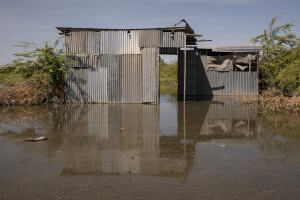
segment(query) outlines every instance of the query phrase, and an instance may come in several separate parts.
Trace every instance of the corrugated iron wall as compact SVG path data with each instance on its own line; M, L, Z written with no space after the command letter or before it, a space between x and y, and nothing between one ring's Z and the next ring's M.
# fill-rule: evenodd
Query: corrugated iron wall
M163 32L162 37L162 42L160 47L178 47L176 48L184 47L184 33L182 32L174 32L174 34L173 34L170 32Z
M159 54L159 47L163 50L172 50L171 54L177 54L177 49L184 46L184 32L175 32L172 36L171 32L164 32L161 30L106 30L104 31L74 31L66 34L65 41L66 52L68 57L67 67L67 102L92 102L103 103L107 102L122 103L157 103L158 90L157 82L159 78L157 74L158 67L157 58Z
M107 68L100 68L96 70L88 70L87 75L87 92L89 99L88 97L88 102L106 102L108 101L107 96L108 98L107 91L107 76L108 78Z
M258 95L258 86L257 88L258 78L256 71L246 72L237 72L233 71L225 72L211 71L207 71L204 69L200 54L193 50L189 50L187 53L187 62L186 95L245 95ZM183 61L184 57L184 53L181 49L179 52L178 79L179 86L178 87L178 94L183 96L183 91L184 83L183 85L184 75L184 63Z
M160 30L140 30L139 46L142 47L159 47L161 45L162 35L162 31Z
M87 73L88 69L86 68L67 68L66 90L67 102L81 102L83 103L88 102L87 89Z
M156 102L157 94L157 72L158 68L157 64L158 48L145 48L142 50L143 62L142 67L143 83L143 102Z
M143 98L142 83L142 55L122 55L122 79L121 77L122 83L121 81L122 87L121 86L122 97L121 102L124 103L142 103Z
M140 50L139 41L139 35L140 35L139 31L102 31L101 33L100 50L100 54L115 54L113 55L120 54L141 54Z

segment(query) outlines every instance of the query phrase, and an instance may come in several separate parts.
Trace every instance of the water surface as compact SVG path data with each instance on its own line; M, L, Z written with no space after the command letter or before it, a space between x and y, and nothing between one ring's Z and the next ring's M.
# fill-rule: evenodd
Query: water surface
M125 104L79 104L5 107L0 107L0 199L298 199L300 194L300 127L296 124L289 124L290 119L279 124L276 120L261 113L257 104L243 104L235 97L225 97L203 98L183 104L177 101L176 94L161 94L161 103L157 105ZM49 140L38 142L23 142L24 138L46 135Z

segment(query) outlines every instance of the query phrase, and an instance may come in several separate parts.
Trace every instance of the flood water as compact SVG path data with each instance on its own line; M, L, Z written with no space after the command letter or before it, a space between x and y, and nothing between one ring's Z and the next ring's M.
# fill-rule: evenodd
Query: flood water
M262 114L257 104L243 104L235 97L215 97L211 99L199 99L195 101L189 101L185 104L177 101L176 94L161 94L161 101L160 105L122 104L80 104L0 107L0 199L195 199L299 199L300 193L300 126L292 123L290 118L280 123L273 118ZM25 137L48 136L48 141L32 142L24 142Z

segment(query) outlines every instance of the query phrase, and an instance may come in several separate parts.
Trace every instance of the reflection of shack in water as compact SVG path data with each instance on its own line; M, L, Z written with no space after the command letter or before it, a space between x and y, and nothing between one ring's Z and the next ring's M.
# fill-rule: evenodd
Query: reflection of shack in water
M71 118L67 120L67 143L69 152L67 152L67 165L61 174L66 175L95 174L132 174L161 176L180 177L184 177L189 169L190 164L192 157L184 155L193 153L195 146L188 146L184 149L178 138L174 136L159 138L159 109L158 105L120 104L109 104L97 105L71 105L67 106L70 111Z
M178 117L178 132L181 133L181 137L183 137L184 131L187 138L190 134L194 136L196 140L219 139L245 138L249 138L254 139L257 134L257 117L258 109L257 104L254 103L250 105L249 104L245 105L236 97L228 97L214 96L212 100L198 104L194 102L189 103L185 104L179 104ZM200 104L202 108L199 107ZM206 113L202 113L205 111Z

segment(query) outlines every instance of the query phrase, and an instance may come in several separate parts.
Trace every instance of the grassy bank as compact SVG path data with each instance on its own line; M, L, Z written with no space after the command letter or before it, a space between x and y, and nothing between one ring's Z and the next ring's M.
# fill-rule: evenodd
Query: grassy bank
M12 86L18 83L31 82L32 82L38 79L42 76L42 74L34 73L32 76L28 77L24 76L24 74L19 73L15 73L16 68L10 67L2 67L4 68L0 68L0 85L2 85L2 87L7 86Z
M177 62L169 63L171 64L166 63L163 61L162 60L159 67L160 73L160 89L161 93L165 93L168 91L175 91L177 92L178 79L177 76L178 68L178 64Z

